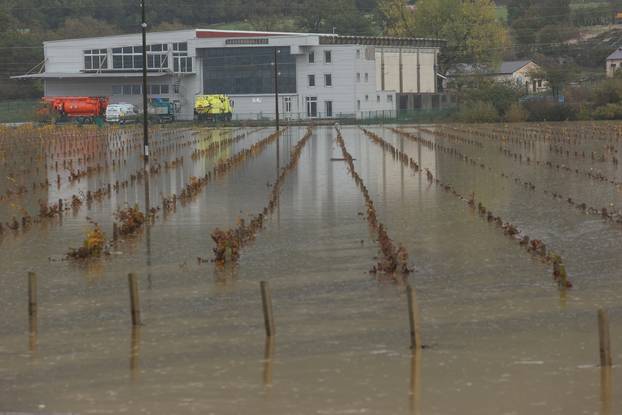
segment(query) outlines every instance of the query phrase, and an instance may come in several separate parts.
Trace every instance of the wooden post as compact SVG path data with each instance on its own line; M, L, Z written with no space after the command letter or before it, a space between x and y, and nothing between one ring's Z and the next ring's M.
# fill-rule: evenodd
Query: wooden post
M28 272L28 307L29 317L36 318L37 314L37 275L33 272Z
M608 314L606 310L600 309L598 311L599 342L600 356L600 363L601 367L612 367L612 362L610 346L610 340L609 327Z
M133 326L138 326L141 324L140 317L140 309L138 288L137 277L135 273L130 273L128 276L130 296L131 313L132 323Z
M61 199L63 198L59 199L58 203L59 209L59 213L63 213L63 199Z
M420 327L419 310L416 301L416 294L415 289L410 286L407 286L407 290L408 308L409 315L410 331L411 349L421 348L422 347L420 335Z
M261 281L260 284L262 300L263 308L264 319L266 332L266 337L272 337L275 335L275 331L272 307L271 292L267 281Z
M117 241L118 237L118 226L116 222L114 222L113 225L113 241Z

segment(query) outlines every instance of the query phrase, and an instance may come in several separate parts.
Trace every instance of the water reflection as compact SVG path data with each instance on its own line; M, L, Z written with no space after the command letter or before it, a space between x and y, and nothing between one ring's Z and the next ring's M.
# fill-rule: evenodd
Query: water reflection
M31 353L31 357L35 357L38 347L38 324L36 312L29 316L29 352Z
M410 395L410 415L420 415L421 386L420 376L421 368L421 353L422 353L420 348L416 348L411 351L411 379L409 395Z
M141 338L141 326L132 326L131 337L130 360L130 378L133 384L139 380L140 368L140 360Z
M266 337L265 344L263 366L263 386L268 390L272 387L273 373L273 358L275 346L275 342L274 337L268 336L270 337Z
M601 367L600 377L601 393L601 415L611 415L612 413L612 367Z

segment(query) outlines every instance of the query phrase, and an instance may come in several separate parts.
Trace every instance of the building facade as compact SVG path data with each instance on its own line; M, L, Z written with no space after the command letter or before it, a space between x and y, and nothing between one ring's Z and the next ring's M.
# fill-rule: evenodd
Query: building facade
M606 60L606 75L609 79L615 76L616 71L622 68L622 48L618 48L618 49L608 56Z
M449 79L454 81L464 77L478 76L491 78L499 82L510 83L524 89L526 94L540 94L546 92L549 88L549 83L538 74L542 72L541 67L531 60L523 60L519 61L503 61L498 68L492 68L486 65L466 64L455 64L447 73Z
M207 30L198 29L147 33L148 95L174 101L178 119L193 119L194 97L201 94L227 94L234 101L234 119L273 119L276 113L275 92L275 55L278 69L279 110L283 118L297 119L351 117L361 118L370 113L395 111L400 93L436 93L436 64L442 41L430 39L362 37L318 34ZM43 79L45 96L108 96L111 103L127 102L140 106L142 102L142 42L139 34L44 42L44 61L40 72L14 77L18 79Z

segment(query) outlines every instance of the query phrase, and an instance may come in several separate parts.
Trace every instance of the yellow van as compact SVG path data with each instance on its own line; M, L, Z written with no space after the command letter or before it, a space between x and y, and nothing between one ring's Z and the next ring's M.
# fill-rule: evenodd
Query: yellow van
M197 121L231 121L233 113L233 104L230 98L225 95L199 95L195 97L194 114Z

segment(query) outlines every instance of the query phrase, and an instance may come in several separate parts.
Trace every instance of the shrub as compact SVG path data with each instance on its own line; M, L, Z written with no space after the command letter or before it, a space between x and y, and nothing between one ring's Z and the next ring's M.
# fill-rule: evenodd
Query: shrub
M525 122L528 118L529 114L519 103L513 103L508 109L505 116L505 120L509 122Z
M495 122L499 121L499 116L493 104L489 102L479 101L467 102L462 105L457 115L459 121L467 123L476 123Z
M610 103L603 106L598 107L594 110L592 114L594 119L603 120L607 120L622 119L622 103Z
M528 113L527 121L566 121L575 120L577 117L576 111L573 107L555 102L545 101L535 101L526 104L525 107Z

